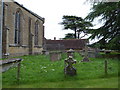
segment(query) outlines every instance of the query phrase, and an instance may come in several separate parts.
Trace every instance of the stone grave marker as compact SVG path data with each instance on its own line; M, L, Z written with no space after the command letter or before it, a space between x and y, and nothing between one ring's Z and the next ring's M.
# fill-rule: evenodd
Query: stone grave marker
M97 48L90 48L88 51L88 57L93 57L94 58L99 56L99 49Z
M69 57L70 56L74 57L74 52L76 52L72 49L69 49L67 52L67 56Z
M88 58L88 47L86 43L85 46L85 54L84 59L80 62L90 62L90 60Z
M76 59L75 61L72 56L69 56L66 60L65 58L64 64L65 62L65 66L64 71L65 75L69 75L72 76L76 75L76 69L71 65L76 63Z
M61 59L61 52L50 52L50 60L53 61L57 61Z
M46 50L43 50L42 53L44 55L46 55Z
M44 55L49 55L49 51L45 50L43 50L42 53Z

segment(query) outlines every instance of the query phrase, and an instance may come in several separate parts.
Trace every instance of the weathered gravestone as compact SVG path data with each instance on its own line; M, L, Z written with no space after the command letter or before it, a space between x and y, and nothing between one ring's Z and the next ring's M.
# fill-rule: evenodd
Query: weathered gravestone
M44 55L46 55L46 50L43 50L42 53Z
M69 75L72 76L76 75L76 69L71 65L76 63L76 59L75 61L72 56L69 56L66 60L65 58L64 64L65 62L65 66L64 71L65 75Z
M86 43L85 48L85 55L82 61L80 62L89 62L90 61L88 57L88 47Z
M85 55L85 51L84 50L80 50L79 52L82 57L86 56Z
M88 53L88 57L93 57L94 58L99 56L99 49L97 48L89 48Z
M50 52L50 60L53 61L57 61L61 59L61 52Z
M88 53L87 56L90 57L94 57L92 58L99 57L99 49L97 48L89 48L87 52ZM79 52L82 57L84 57L86 55L86 51L84 50L80 50L80 52Z
M44 55L49 55L49 51L45 50L43 50L42 53Z
M76 52L72 49L69 49L67 52L67 56L69 57L70 56L74 57L74 52Z

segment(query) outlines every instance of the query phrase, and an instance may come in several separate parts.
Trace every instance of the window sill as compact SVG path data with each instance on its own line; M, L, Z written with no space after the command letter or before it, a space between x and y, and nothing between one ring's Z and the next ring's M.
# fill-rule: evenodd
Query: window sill
M20 45L16 44L9 44L9 47L20 47Z
M15 44L9 44L9 47L29 47L27 45L23 45Z
M42 48L42 46L40 45L36 45L33 47L38 48Z

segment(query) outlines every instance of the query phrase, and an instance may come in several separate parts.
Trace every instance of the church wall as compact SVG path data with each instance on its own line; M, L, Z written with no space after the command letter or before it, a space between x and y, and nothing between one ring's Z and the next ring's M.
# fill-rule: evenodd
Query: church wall
M44 37L43 32L44 32L43 29L44 20L42 20L37 17L29 12L25 9L19 5L13 2L5 2L4 5L4 13L5 11L4 20L4 27L5 27L3 31L4 31L4 36L6 33L6 37L5 35L3 41L4 42L3 49L4 47L3 53L4 51L3 56L7 53L9 53L10 56L15 56L28 55L30 50L29 51L30 47L29 42L30 44L29 38L30 40L29 34L32 34L33 41L32 42L33 47L31 49L33 50L31 51L34 55L37 51L37 53L41 53L42 49L43 41L43 35ZM21 31L21 36L20 43L21 41L20 45L16 45L14 42L15 34L14 36L15 32L15 14L17 10L19 10L21 14L21 27L20 25ZM39 23L39 27L40 25L38 35L39 35L38 38L39 38L38 40L38 44L37 48L34 44L34 38L35 22L38 21ZM30 32L29 30L29 18L31 18L31 23Z

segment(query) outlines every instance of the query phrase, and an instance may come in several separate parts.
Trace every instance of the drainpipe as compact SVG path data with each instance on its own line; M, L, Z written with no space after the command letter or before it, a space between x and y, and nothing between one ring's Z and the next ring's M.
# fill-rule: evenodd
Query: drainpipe
M1 0L0 3L0 60L2 57L2 35L3 23L3 0Z

